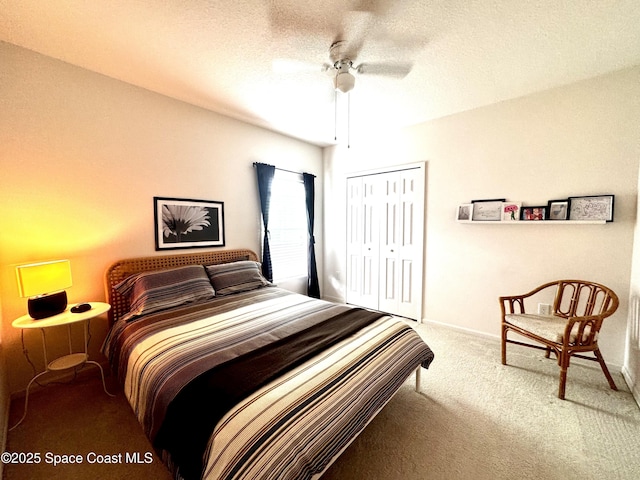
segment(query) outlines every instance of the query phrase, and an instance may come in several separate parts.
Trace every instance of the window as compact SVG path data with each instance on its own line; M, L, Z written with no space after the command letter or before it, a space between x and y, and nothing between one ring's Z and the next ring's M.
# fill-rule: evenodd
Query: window
M281 170L276 170L273 178L269 211L270 245L274 282L288 278L307 276L307 253L308 239L304 183L301 175Z

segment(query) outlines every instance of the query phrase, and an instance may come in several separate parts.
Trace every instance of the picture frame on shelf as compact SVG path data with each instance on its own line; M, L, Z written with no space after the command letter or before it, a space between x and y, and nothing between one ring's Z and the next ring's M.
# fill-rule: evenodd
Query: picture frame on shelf
M569 220L588 221L600 221L613 222L614 216L614 195L591 195L587 196L574 196L568 198L568 204Z
M521 221L542 221L547 220L547 206L523 206L521 209Z
M472 221L501 221L502 203L506 201L505 197L500 199L474 200L472 202L473 206Z
M159 197L154 197L155 245L157 250L164 250L186 248L201 248L225 246L224 218L224 202L215 201Z
M549 200L547 207L548 220L567 220L568 218L569 206L569 199L560 199L558 200Z
M521 202L503 202L501 209L501 221L519 221L520 219Z
M456 220L459 221L471 221L473 214L473 207L474 207L473 203L469 203L465 204L460 204L457 209Z

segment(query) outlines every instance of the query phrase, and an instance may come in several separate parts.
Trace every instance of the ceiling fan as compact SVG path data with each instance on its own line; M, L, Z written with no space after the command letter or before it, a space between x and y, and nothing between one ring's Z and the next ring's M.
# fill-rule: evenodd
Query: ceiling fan
M355 86L355 75L382 75L399 78L403 78L410 73L413 65L409 62L393 61L374 63L354 64L358 51L345 40L338 40L331 44L329 51L330 63L324 63L320 70L329 73L332 77L333 88L335 93L334 99L335 117L336 115L334 140L337 140L337 117L338 91L348 95ZM319 71L317 64L295 61L280 60L274 62L274 69L291 73L305 71ZM350 148L349 134L350 128L350 106L348 106L347 117L347 136L348 148Z
M341 40L333 43L329 50L329 56L332 63L323 65L323 69L334 74L333 83L335 89L345 93L351 91L355 85L355 78L352 72L359 74L363 74L384 75L402 78L409 74L412 68L412 64L407 62L363 63L356 65L353 62L352 54L349 53L347 42Z
M344 93L351 91L355 85L355 74L378 75L402 78L409 74L413 64L403 59L413 55L416 49L424 46L424 39L408 34L391 33L388 22L393 10L400 8L396 1L388 0L335 0L324 5L316 5L309 11L292 0L273 0L269 14L273 35L285 37L286 43L290 44L292 38L304 39L302 45L309 45L309 41L333 39L329 49L329 63L322 64L322 70L333 75L333 88ZM318 65L305 62L278 60L280 69L290 73L304 71L318 71ZM356 63L362 52L363 57L378 59L375 63Z
M350 122L350 93L354 88L357 75L376 75L403 78L410 73L413 63L403 59L411 56L426 43L424 39L414 35L393 33L390 18L400 5L396 0L334 0L319 4L313 3L313 9L309 11L294 0L272 0L269 16L274 37L283 37L286 45L298 43L307 49L307 54L312 54L319 43L332 39L329 49L329 61L322 64L288 60L275 60L273 64L274 70L291 74L323 71L331 75L334 94L335 136L337 141L338 92L347 93L347 145L349 148ZM371 62L357 63L360 57L376 59Z

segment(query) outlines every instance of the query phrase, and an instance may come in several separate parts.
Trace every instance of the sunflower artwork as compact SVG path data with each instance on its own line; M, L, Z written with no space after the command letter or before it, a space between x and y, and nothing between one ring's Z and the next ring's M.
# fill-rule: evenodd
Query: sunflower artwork
M155 236L156 250L220 246L224 246L224 224L223 203L215 201L154 197L155 229Z

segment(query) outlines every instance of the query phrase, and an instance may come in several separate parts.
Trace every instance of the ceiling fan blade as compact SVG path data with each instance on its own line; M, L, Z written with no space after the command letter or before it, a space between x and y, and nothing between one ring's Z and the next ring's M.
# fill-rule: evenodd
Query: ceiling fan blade
M428 39L423 36L406 33L400 33L390 32L387 28L381 27L376 30L368 39L374 48L372 53L384 53L388 55L394 55L401 56L405 58L410 57L416 54L428 44Z
M334 38L334 43L341 42L340 55L340 59L345 58L352 60L356 59L364 43L365 39L371 30L375 20L375 16L372 12L363 10L345 12L342 16L341 26Z
M268 16L272 32L276 35L291 36L291 35L306 36L312 35L324 37L329 41L333 37L351 33L349 29L358 27L362 21L378 14L378 11L385 11L379 4L381 0L352 1L336 0L330 2L302 3L297 0L270 0L268 10ZM338 38L335 40L345 40L345 38Z
M296 37L303 38L314 37L324 39L333 43L342 42L344 55L340 58L356 59L365 40L373 31L378 18L386 14L393 0L334 0L329 2L307 3L302 4L297 0L270 0L268 10L269 20L272 34L276 37L283 37L287 39Z
M320 73L325 71L332 66L328 64L320 64L292 59L277 58L272 61L272 71L277 74L313 73Z
M409 74L413 65L410 63L363 63L353 68L360 74L392 76L392 77L403 78Z

